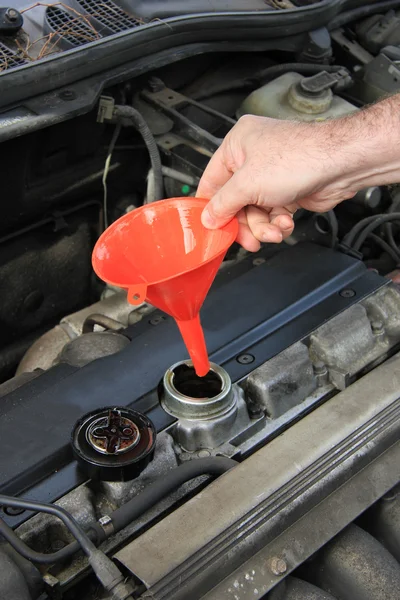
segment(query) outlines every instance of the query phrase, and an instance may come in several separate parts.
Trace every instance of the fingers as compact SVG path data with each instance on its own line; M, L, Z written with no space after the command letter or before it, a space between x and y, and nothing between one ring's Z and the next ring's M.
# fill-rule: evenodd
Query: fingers
M248 224L255 238L264 242L275 243L279 243L293 233L294 223L291 212L285 207L276 207L272 209L264 209L253 206L248 206L246 210Z
M279 228L282 235L282 239L285 239L293 233L294 223L293 216L297 209L294 205L289 205L285 207L276 207L272 208L269 215L271 224L272 224Z
M247 218L246 209L242 209L237 216L239 223L239 229L238 234L236 240L244 249L250 252L257 252L260 248L260 244L259 240L255 238L248 224Z
M253 206L248 206L246 210L248 224L254 237L260 241L265 242L280 243L283 238L281 231L277 225L271 223L269 213L264 209Z
M239 168L212 198L202 213L202 222L205 227L212 229L223 227L227 223L245 206L252 203L252 198L248 191L251 182L247 180L247 173Z
M249 251L254 252L258 251L260 247L260 242L279 243L293 233L294 223L290 210L280 207L269 210L253 206L248 206L237 214L239 222L239 231L236 241Z
M212 198L229 179L232 175L232 173L227 167L225 163L223 149L220 147L214 154L210 160L200 180L196 194L196 197L208 199Z

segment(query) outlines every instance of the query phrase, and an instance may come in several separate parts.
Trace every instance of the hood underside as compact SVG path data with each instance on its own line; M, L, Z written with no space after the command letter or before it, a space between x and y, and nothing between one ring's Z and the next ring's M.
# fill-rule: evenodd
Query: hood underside
M55 56L80 47L98 42L117 34L134 33L150 26L159 26L174 31L174 23L184 17L217 19L222 16L229 16L241 17L244 24L249 16L269 17L289 13L298 17L298 13L313 14L316 8L327 8L326 16L330 18L336 14L345 6L361 3L341 0L173 0L168 2L161 0L104 0L100 3L95 0L66 0L62 2L27 2L23 0L10 0L5 7L0 8L0 73L23 66L32 66L39 60ZM221 40L223 35L221 22Z

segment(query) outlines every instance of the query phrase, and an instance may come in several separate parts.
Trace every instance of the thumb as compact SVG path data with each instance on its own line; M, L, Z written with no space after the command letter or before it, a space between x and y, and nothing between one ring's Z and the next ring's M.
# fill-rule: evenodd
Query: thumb
M220 189L212 198L203 211L202 216L202 222L204 226L210 229L220 228L227 224L242 208L250 204L254 204L256 200L250 193L251 182L249 179L249 185L246 185L247 177L244 169L238 169L232 176Z

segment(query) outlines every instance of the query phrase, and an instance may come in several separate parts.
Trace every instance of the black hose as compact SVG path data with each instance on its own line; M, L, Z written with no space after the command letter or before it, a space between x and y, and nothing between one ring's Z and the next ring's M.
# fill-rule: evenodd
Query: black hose
M46 504L3 495L0 494L0 504L5 507L21 508L25 510L49 514L58 517L64 524L75 538L77 543L74 544L75 551L80 548L89 556L98 550L90 538L81 528L72 516L63 508L53 504ZM0 518L0 531L18 552L20 547L24 552L20 552L24 557L35 562L43 562L37 559L42 557L46 558L45 562L48 564L47 557L51 555L37 553L28 548L4 522ZM59 554L66 550L67 547L53 554L59 556ZM15 540L13 536L18 540L19 549L14 544ZM12 536L10 534L11 530Z
M326 213L329 222L331 237L331 248L334 248L337 242L338 238L338 234L339 230L338 221L335 213L334 210L331 210Z
M170 471L162 478L147 487L141 493L119 508L114 511L110 516L115 532L119 531L122 529L184 483L195 478L206 474L216 476L221 475L238 464L231 459L222 457L211 457L202 459L192 460L183 464L177 468Z
M224 82L222 81L214 85L215 86L205 87L190 94L191 99L198 101L201 101L220 94L227 93L231 92L235 90L249 89L253 89L258 85L254 78L249 77L243 79L231 81Z
M25 544L8 525L4 520L0 518L0 534L18 553L26 559L34 563L43 564L53 564L65 561L81 549L80 544L76 541L73 542L56 552L48 554L37 552ZM94 540L98 540L94 531L89 531L88 535Z
M110 515L113 532L116 533L184 483L202 475L220 476L238 464L234 460L222 457L211 457L207 458L192 460L168 472L163 478L156 481L135 497ZM65 523L77 540L60 550L50 554L39 553L29 548L1 518L0 521L0 533L10 544L14 549L27 559L33 562L43 564L52 564L63 561L69 558L81 548L85 549L81 542L82 533L91 546L96 550L93 540L98 544L105 540L108 536L98 522L90 524L88 533L83 532L68 513L56 505L50 505L27 501L0 495L0 504L40 512L48 512L56 516L63 515L63 521L66 514L79 528L79 539L64 520ZM50 507L53 513L46 509Z
M385 223L390 222L396 221L400 221L400 213L389 213L377 217L365 227L353 245L353 250L359 250L362 246L369 234L373 232L376 228Z
M328 29L332 31L333 30L341 28L351 22L365 18L372 15L396 8L400 7L400 0L388 0L379 2L344 12L332 20L328 25Z
M384 229L387 240L389 244L396 254L400 257L399 247L395 241L393 223L385 223ZM387 212L389 213L398 212L399 199L397 194L392 200L392 202Z
M348 71L343 66L335 65L326 65L302 63L285 63L270 66L263 69L246 78L232 82L222 82L217 85L200 90L196 93L190 95L194 100L203 100L221 93L229 92L233 90L250 88L253 89L268 82L277 77L291 71L305 75L312 75L324 71L332 73L342 70Z
M22 508L26 510L50 514L59 518L69 530L87 556L88 561L96 576L107 592L112 592L112 597L116 600L132 600L131 592L132 590L131 586L124 581L124 577L118 568L101 550L97 549L95 545L87 534L81 528L72 516L63 508L53 504L46 504L33 501L29 501L4 495L0 495L0 504L7 507ZM31 550L24 544L24 550L29 550L29 552L25 552L24 557L34 561L41 558L40 553L34 553L34 558L29 557ZM71 545L63 549L65 554L66 549L75 545ZM43 555L47 561L49 555Z
M343 239L343 243L350 247L351 247L355 239L365 226L374 221L379 217L383 215L382 213L377 215L373 215L365 218L360 221L345 235Z
M382 239L377 235L373 233L370 233L368 237L372 239L375 243L381 247L383 251L385 251L392 258L396 265L400 262L400 257L398 253L385 241Z
M387 241L389 245L396 254L400 257L399 253L399 249L397 245L394 237L393 228L393 224L391 223L386 223L384 229Z
M114 109L114 114L117 119L129 119L133 125L141 135L147 148L149 155L154 178L154 198L151 200L161 200L164 196L164 189L162 167L160 155L155 139L147 123L139 111L130 106L116 105Z

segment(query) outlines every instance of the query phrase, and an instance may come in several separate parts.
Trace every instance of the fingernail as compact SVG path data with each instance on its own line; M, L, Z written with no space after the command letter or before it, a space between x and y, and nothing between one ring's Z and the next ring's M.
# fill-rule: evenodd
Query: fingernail
M293 226L293 221L290 219L285 219L281 225L282 225L282 229L285 230L291 229Z
M281 232L276 231L276 233L274 232L275 235L272 235L271 232L266 232L263 232L262 237L263 241L267 242L271 242L278 243L282 241L283 240L283 236ZM271 240L272 237L276 237L276 240Z
M216 223L214 218L211 215L208 209L206 207L203 211L201 219L204 226L210 228L214 227Z

